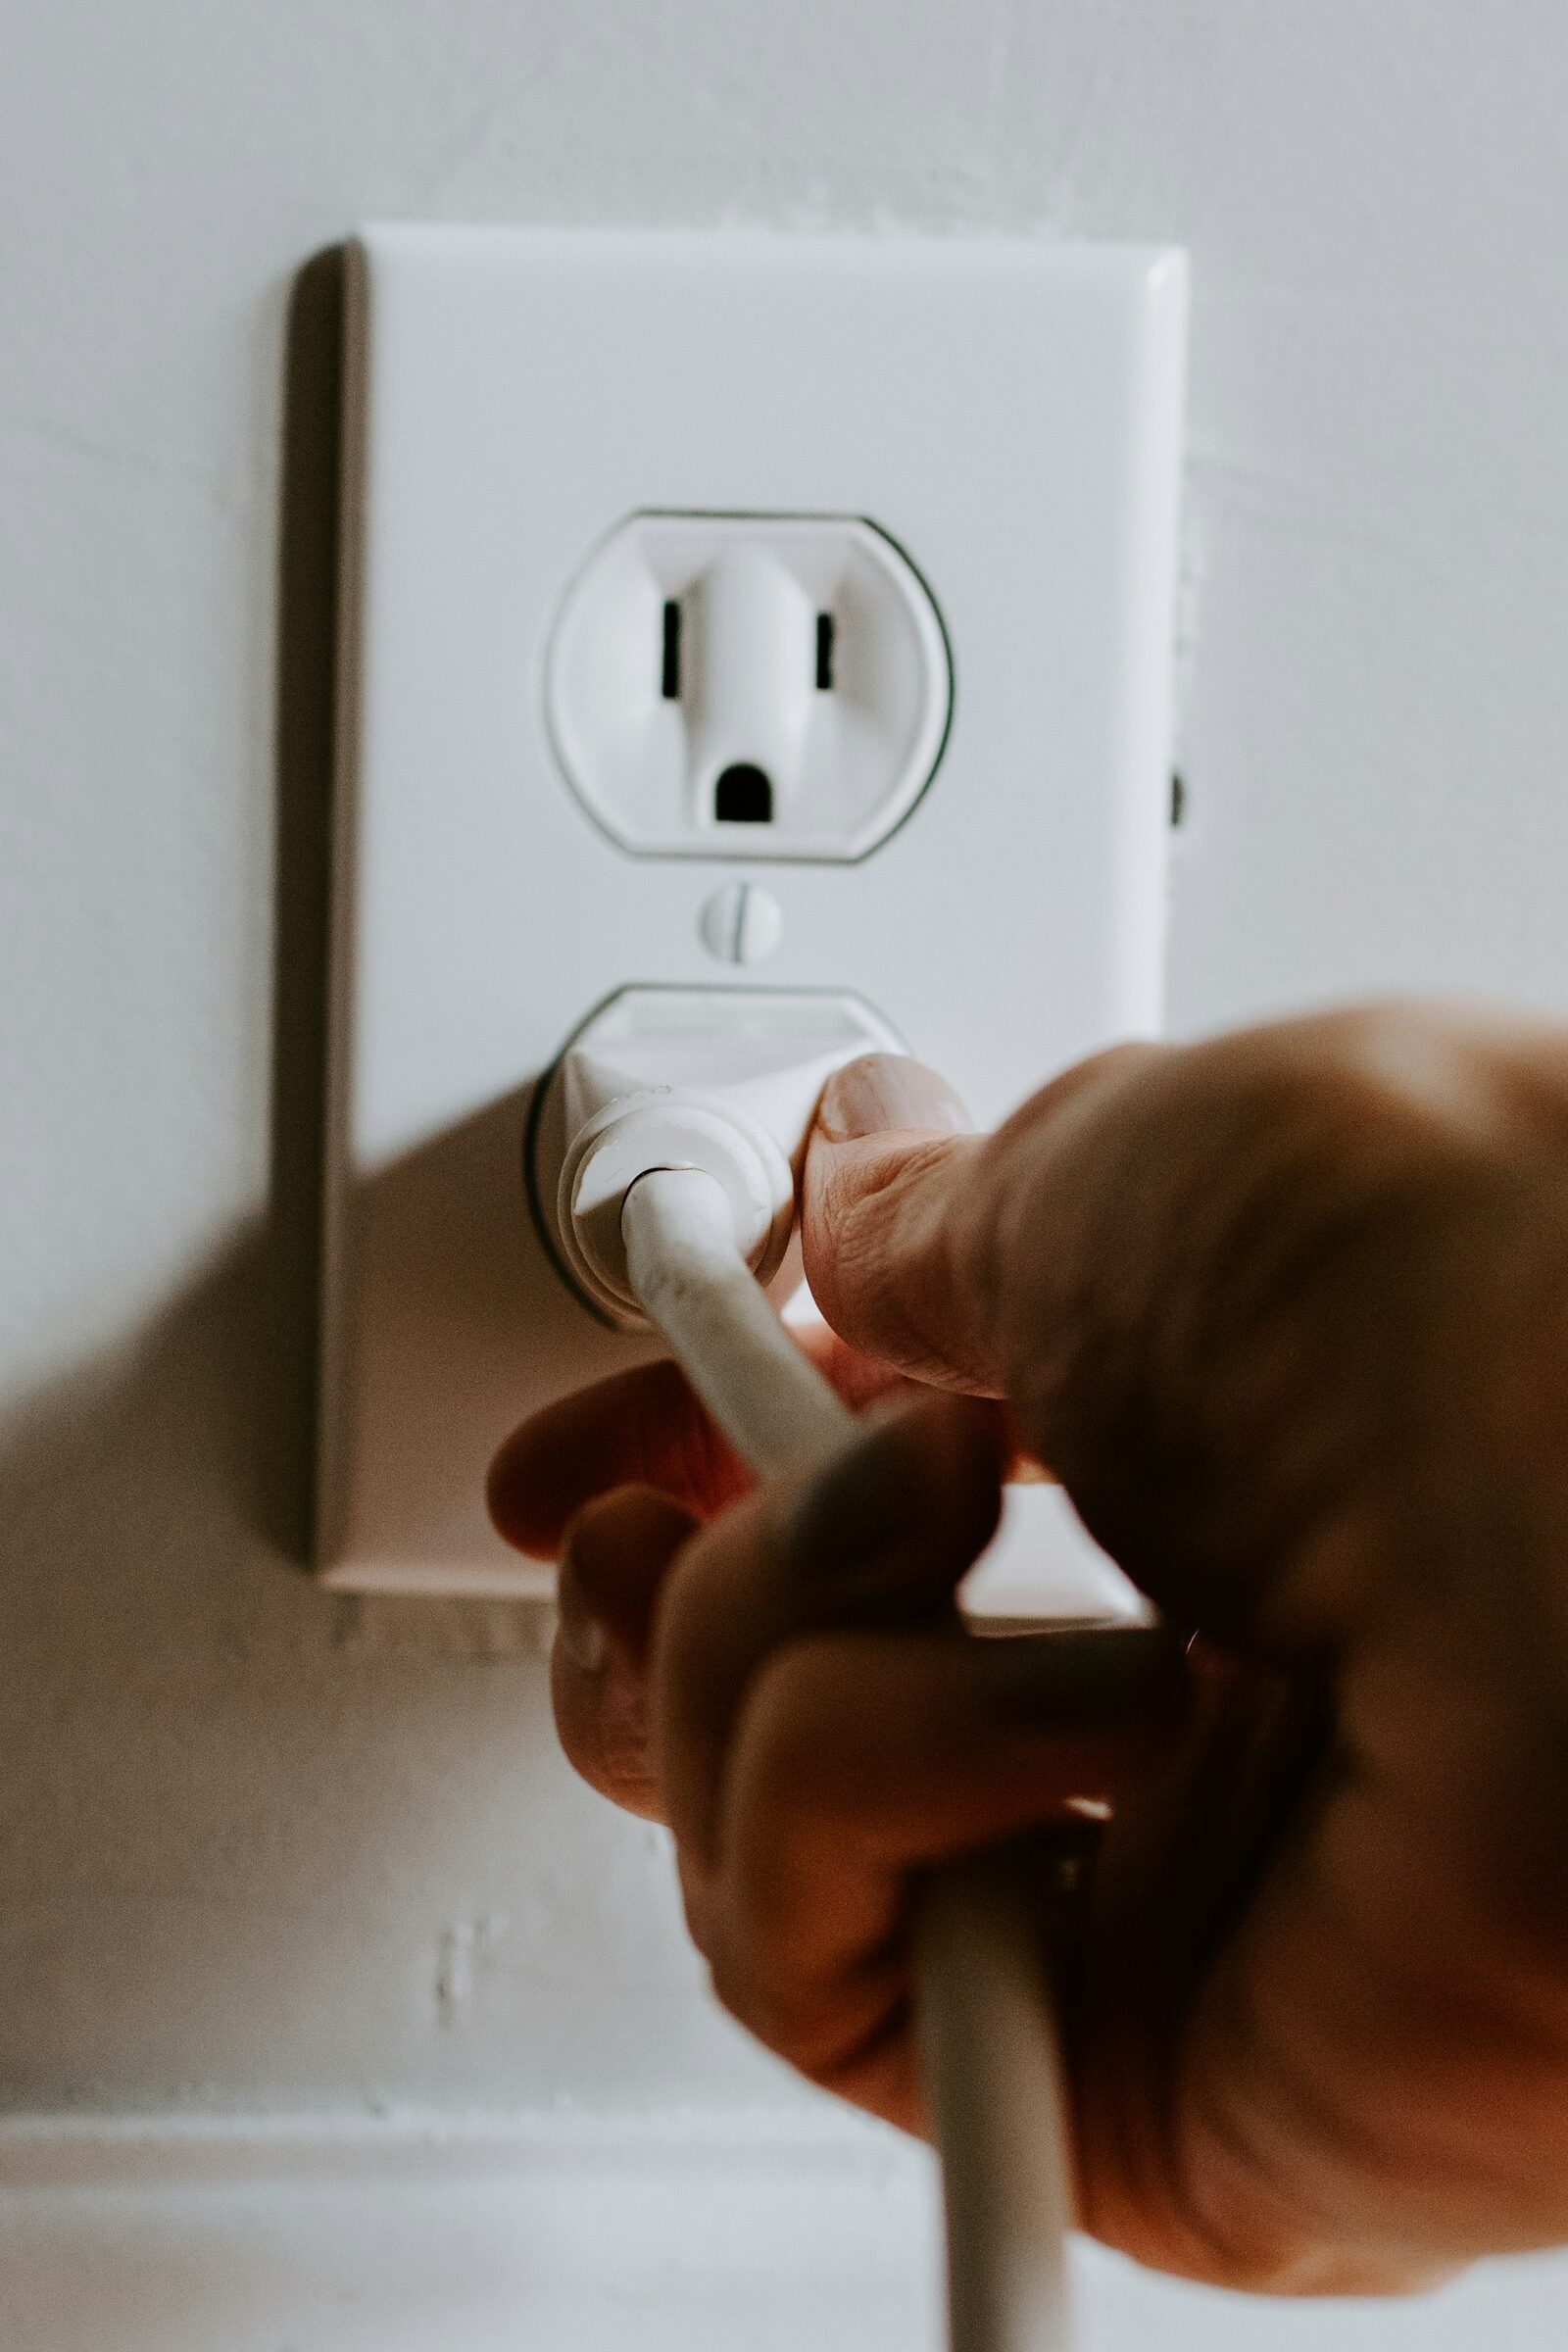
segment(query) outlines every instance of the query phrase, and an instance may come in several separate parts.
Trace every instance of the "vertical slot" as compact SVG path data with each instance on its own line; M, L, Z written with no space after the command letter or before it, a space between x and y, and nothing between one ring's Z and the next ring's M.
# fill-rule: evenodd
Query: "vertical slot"
M664 602L662 608L662 697L667 701L679 701L681 692L681 642L682 616L679 601L671 599Z
M834 683L835 621L831 612L819 612L816 616L815 647L815 686L818 691L831 691Z

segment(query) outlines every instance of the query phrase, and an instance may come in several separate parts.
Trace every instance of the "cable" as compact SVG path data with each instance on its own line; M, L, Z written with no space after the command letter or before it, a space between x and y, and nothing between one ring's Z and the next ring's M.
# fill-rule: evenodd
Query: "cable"
M695 1168L657 1170L641 1177L626 1194L620 1221L630 1285L647 1316L665 1339L705 1406L742 1459L765 1479L810 1467L837 1451L855 1430L854 1416L788 1336L736 1246L730 1201L715 1178Z
M934 1877L916 1921L917 2029L923 2085L943 2158L952 2352L1062 2352L1070 2334L1064 2243L1071 2209L1059 2063L1051 2020L1043 2015L1039 1950L1003 1857L993 1855L951 1866ZM839 1450L855 1427L853 1416L782 1328L737 1248L730 1202L714 1178L690 1167L645 1173L626 1192L621 1221L630 1284L649 1320L664 1338L716 1425L750 1466L764 1478L808 1468Z

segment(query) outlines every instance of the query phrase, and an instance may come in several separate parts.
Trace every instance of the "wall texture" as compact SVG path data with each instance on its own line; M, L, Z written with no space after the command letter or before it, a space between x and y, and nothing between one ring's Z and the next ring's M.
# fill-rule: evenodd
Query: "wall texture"
M1004 228L1189 241L1197 271L1181 755L1191 813L1177 842L1171 997L1184 1027L1367 989L1436 987L1568 1004L1560 880L1568 859L1568 278L1546 234L1568 217L1568 20L1546 0L277 0L263 10L183 0L10 2L0 116L0 2094L13 2109L725 2102L788 2095L703 2001L653 1834L607 1817L554 1758L532 1620L335 1605L303 1585L274 1543L267 1380L277 524L285 308L298 265L361 217Z

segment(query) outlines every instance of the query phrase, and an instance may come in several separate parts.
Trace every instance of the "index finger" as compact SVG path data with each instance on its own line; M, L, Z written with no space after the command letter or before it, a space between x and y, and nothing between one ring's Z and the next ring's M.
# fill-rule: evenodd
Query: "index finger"
M649 1487L703 1521L752 1490L755 1480L714 1427L675 1363L662 1361L619 1373L547 1406L520 1425L501 1446L488 1474L488 1504L497 1530L510 1544L535 1558L554 1559L568 1524L586 1504L620 1487ZM900 1392L905 1385L894 1370L861 1357L821 1326L799 1329L792 1336L853 1410L859 1411Z

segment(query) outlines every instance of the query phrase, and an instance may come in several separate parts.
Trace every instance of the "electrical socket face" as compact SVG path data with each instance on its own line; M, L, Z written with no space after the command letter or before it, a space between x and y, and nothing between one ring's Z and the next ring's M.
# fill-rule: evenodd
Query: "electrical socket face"
M625 1280L618 1227L627 1185L650 1166L650 1148L663 1166L705 1165L724 1183L736 1228L759 1280L782 1293L781 1304L801 1282L799 1254L789 1255L800 1155L822 1088L834 1070L865 1054L906 1052L904 1041L860 1002L829 991L631 987L598 1009L565 1047L549 1080L535 1092L525 1141L524 1174L534 1220L564 1278L593 1313L623 1330L648 1328Z
M342 1588L526 1595L553 1580L500 1545L483 1513L483 1474L494 1447L524 1412L653 1351L647 1339L605 1329L558 1273L526 1202L525 1143L549 1112L539 1085L566 1044L627 989L728 993L727 1020L748 988L854 1004L951 1077L986 1124L1080 1054L1158 1025L1186 271L1178 253L1024 242L373 228L355 242L350 272L318 1535L321 1573Z
M858 517L641 514L617 524L569 588L551 637L546 673L546 718L563 773L614 843L635 854L688 858L857 861L890 836L928 785L946 741L953 701L952 663L939 613L926 585L886 532Z

